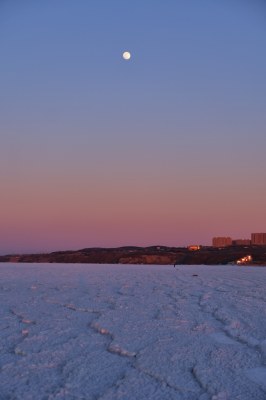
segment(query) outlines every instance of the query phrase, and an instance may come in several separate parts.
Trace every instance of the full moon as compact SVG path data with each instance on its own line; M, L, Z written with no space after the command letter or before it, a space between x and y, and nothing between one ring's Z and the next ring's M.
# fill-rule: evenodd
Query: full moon
M130 52L126 51L123 53L123 57L125 60L129 60L131 57L131 56Z

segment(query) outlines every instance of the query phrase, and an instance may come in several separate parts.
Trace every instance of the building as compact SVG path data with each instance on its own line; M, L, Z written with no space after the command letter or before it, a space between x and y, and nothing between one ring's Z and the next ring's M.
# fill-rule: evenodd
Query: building
M232 241L231 237L215 237L212 239L212 243L213 247L225 247L230 246L232 245Z
M252 245L266 245L266 233L252 233L251 236L251 241Z
M202 246L200 245L190 245L187 247L189 251L196 251L200 250Z
M232 244L236 246L250 246L251 244L251 240L249 239L236 239L232 241Z

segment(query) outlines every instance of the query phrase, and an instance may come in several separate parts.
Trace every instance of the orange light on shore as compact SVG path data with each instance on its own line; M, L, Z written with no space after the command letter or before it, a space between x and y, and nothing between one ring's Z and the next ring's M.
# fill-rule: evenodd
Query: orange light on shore
M250 255L246 255L248 256L245 256L238 260L236 262L237 265L244 265L250 263L252 260L252 256Z

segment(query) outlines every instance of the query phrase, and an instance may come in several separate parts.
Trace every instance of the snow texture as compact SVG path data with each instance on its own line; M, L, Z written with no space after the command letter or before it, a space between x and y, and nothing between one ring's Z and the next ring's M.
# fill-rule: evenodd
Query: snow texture
M0 329L1 333L0 352L0 400L32 399L61 400L83 399L90 400L133 399L186 400L266 400L266 268L223 266L160 266L21 264L0 264Z

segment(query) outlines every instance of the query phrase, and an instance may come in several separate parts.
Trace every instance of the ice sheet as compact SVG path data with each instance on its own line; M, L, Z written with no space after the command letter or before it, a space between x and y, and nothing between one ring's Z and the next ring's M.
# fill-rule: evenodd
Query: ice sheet
M116 399L230 400L266 400L266 268L223 266L161 266L21 264L0 264L0 330L1 334L0 351L0 399L46 400L63 399L105 400Z

